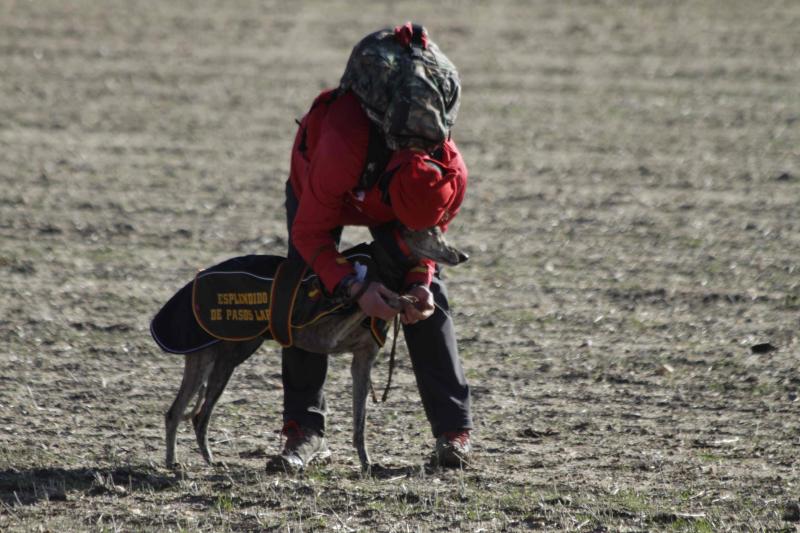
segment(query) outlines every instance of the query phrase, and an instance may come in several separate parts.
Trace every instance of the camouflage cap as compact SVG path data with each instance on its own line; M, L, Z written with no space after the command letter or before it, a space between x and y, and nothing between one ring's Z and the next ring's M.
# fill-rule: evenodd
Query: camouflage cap
M393 29L387 28L368 35L354 47L340 84L343 89L354 91L370 119L380 126L385 136L387 144L391 149L413 148L428 150L446 140L456 119L460 101L460 82L456 68L433 41L429 40L423 27L409 23Z

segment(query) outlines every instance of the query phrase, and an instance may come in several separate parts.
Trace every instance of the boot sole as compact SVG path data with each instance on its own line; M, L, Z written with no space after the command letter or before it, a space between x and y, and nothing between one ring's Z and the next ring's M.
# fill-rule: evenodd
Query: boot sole
M314 453L304 464L297 464L297 462L293 461L282 455L275 457L268 463L267 468L269 470L282 470L288 472L295 473L300 472L312 465L319 464L327 464L331 461L332 454L328 448Z

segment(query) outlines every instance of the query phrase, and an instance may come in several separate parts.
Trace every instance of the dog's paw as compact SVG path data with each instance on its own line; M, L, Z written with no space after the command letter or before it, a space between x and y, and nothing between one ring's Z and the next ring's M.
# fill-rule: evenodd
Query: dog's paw
M390 469L384 465L380 463L371 462L367 465L362 464L361 469L361 478L383 478Z
M216 470L221 470L226 471L230 470L226 462L222 460L214 460L209 463L210 467Z
M176 480L180 480L179 481L188 479L189 475L189 470L188 465L180 462L175 462L167 466L170 471L174 474Z

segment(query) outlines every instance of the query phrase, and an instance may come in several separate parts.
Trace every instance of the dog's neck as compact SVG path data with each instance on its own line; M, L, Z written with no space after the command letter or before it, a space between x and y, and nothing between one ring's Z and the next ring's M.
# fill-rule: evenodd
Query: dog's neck
M389 289L397 292L403 289L402 285L407 271L407 267L397 262L385 248L380 245L377 241L373 241L370 245L370 252L376 268L379 279Z

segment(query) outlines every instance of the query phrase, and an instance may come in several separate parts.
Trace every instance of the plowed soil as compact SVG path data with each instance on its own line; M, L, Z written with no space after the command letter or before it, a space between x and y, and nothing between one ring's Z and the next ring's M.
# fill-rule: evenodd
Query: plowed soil
M501 531L506 530L655 531L796 530L800 523L798 325L800 309L800 4L790 1L353 2L5 1L0 9L0 531L179 530ZM239 254L285 252L283 190L296 123L320 89L336 85L352 45L368 31L410 20L420 21L462 72L463 104L454 134L471 172L466 204L447 235L472 256L469 263L446 271L463 361L473 390L477 463L466 470L443 471L427 464L433 443L404 351L388 403L369 406L368 441L381 470L362 478L351 443L348 357L334 357L328 383L332 462L296 476L265 470L266 460L280 449L281 382L278 346L269 344L236 372L211 421L211 447L224 465L205 466L187 424L179 433L177 473L164 467L163 415L179 386L183 358L160 352L148 334L149 319L200 268ZM348 244L367 239L364 230L346 230ZM387 379L384 360L373 373L377 386Z

